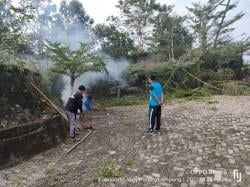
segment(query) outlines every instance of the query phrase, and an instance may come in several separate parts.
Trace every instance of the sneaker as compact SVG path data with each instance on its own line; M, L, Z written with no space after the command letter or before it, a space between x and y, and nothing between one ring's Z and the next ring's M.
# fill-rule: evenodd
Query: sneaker
M77 138L76 136L75 141L80 141L82 139L78 137Z
M80 141L81 139L77 137L73 138L70 138L70 142L73 143L77 142L75 141Z
M156 130L156 133L160 133L161 132L160 128L159 130Z
M72 143L74 143L76 141L74 137L73 139L71 136L70 141Z
M149 135L150 134L153 134L154 132L154 130L150 129L152 130L148 130Z
M153 130L149 129L148 128L147 133L149 133Z

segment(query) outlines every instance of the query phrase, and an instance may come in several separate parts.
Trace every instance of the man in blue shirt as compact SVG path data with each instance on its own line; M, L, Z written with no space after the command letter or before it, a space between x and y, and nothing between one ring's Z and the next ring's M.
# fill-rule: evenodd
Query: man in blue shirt
M163 104L163 90L161 84L155 81L155 77L156 76L152 75L150 77L149 75L148 81L150 85L149 86L149 93L150 97L149 102L149 119L148 132L150 133L154 133L156 129L156 132L160 132L161 122L161 107ZM156 126L156 128L154 128L155 124L155 121L157 121Z

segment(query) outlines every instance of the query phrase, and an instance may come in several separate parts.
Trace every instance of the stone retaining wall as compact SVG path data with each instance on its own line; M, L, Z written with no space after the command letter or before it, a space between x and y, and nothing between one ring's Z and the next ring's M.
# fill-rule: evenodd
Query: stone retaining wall
M0 130L0 169L17 163L21 160L24 160L34 155L46 150L59 143L63 141L66 137L66 128L64 120L59 116L55 116L50 118L43 120L26 124L19 126L13 127L6 129Z

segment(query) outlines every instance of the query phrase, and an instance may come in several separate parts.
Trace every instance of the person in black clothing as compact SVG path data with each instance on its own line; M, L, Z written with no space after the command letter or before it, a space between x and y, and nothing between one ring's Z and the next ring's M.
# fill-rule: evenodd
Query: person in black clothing
M83 94L84 94L86 90L85 86L81 85L80 87L79 85L78 91L72 94L68 100L68 101L65 107L66 113L69 120L70 133L70 137L72 141L76 141L76 116L78 112L78 109L81 113L83 112L82 108L82 104Z

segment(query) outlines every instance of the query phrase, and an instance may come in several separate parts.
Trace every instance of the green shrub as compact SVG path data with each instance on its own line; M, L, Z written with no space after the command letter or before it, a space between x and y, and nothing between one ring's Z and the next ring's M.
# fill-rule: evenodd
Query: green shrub
M175 90L175 92L173 94L174 97L177 98L188 97L192 96L192 90L190 89L179 89Z
M181 70L184 68L192 73L195 69L195 65L191 63L178 64L174 64L168 63L164 62L166 63L153 63L144 65L140 64L133 64L128 67L127 70L124 71L123 76L126 79L134 86L140 87L145 89L145 88L147 81L147 77L153 73L156 77L158 82L162 83L164 85L168 84L167 85L171 87L178 88L186 88L188 87L193 88L197 86L197 81L192 78Z
M174 97L177 98L190 97L190 99L193 99L203 97L208 97L212 95L213 94L210 90L205 87L197 87L199 88L191 89L177 89L173 94Z
M58 97L56 98L61 98L61 95L63 90L65 86L64 80L63 79L63 75L53 72L50 70L45 70L41 72L42 74L44 87L45 86L51 95Z
M107 98L111 96L112 96L112 90L116 89L117 90L118 90L119 82L111 79L98 79L96 82L90 85L91 91L91 95L96 99L100 99Z

